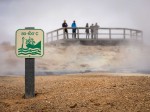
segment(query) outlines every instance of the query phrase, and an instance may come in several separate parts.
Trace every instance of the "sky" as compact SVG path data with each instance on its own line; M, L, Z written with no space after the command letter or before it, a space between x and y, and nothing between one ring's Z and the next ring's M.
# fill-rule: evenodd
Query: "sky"
M150 43L150 30L149 32L150 24L149 22L150 18L150 0L0 0L0 39L1 39L0 43L6 41L10 41L13 45L15 42L15 33L17 29L22 29L26 27L33 27L43 29L45 33L60 28L64 20L66 20L69 26L71 26L72 21L76 19L77 26L80 27L84 27L86 23L92 24L97 22L100 26L101 27L115 27L132 28L141 30L145 33L144 34L145 41Z

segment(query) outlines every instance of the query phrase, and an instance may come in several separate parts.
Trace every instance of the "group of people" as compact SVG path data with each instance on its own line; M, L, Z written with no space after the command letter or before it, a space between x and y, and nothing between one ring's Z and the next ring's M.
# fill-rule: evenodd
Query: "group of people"
M86 25L86 31L85 29L86 34L86 38L90 39L89 38L89 34L90 36L89 28L91 30L91 38L94 39L92 38L97 39L98 39L98 30L100 26L96 23L95 25L93 24L89 27L88 22Z
M90 27L88 23L87 23L85 27L86 27L85 31L86 35L86 39L87 37L89 40L90 32L91 29L91 38L94 39L98 39L98 32L99 26L96 22L95 26L93 23ZM76 32L77 26L75 21L74 20L71 26L72 28L72 37L75 38L76 38ZM68 24L67 25L66 20L65 19L63 24L62 25L63 29L64 27L65 38L69 39L67 38L69 38L68 35L68 28L67 30Z

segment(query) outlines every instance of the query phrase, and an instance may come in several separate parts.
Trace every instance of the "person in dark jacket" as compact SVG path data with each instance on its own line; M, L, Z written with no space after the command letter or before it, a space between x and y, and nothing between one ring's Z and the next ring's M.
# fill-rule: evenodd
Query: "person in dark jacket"
M68 29L67 31L68 23L67 25L66 20L64 20L64 24L63 22L62 26L64 29L64 34L65 32L64 36L65 36L64 38L66 39L66 35L67 35L67 40L69 38L68 35Z
M73 21L72 26L72 38L76 38L76 26L77 28L75 21Z
M88 29L85 30L86 36L86 40L88 38L89 40L89 28L88 30L89 26L87 22L86 27Z

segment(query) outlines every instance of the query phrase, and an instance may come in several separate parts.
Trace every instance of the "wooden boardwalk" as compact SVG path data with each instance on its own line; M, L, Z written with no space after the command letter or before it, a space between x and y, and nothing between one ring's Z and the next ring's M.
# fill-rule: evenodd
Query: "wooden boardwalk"
M77 27L76 30L76 39L91 39L93 40L97 39L99 40L106 39L110 40L115 39L130 39L143 40L143 32L141 30L126 28L99 28L98 31L97 38L93 38L91 37L91 33L89 34L89 38L86 38L86 35L85 30L88 29L89 29L90 32L91 30L90 28L82 27ZM55 30L54 30L47 33L46 34L46 42L50 42L55 41L62 39L67 39L66 36L65 31L64 33L64 28L60 28ZM71 27L67 27L68 31L68 37L69 39L73 39L72 33L72 29Z

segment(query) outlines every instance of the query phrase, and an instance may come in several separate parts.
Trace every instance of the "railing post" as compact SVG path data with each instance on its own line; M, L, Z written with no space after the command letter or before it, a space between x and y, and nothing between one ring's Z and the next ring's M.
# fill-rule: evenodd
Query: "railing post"
M125 37L126 33L126 31L127 30L123 29L123 32L124 40L126 36Z
M79 29L77 27L77 32L78 38L79 40Z
M58 29L57 32L57 41L59 39L58 36Z
M141 30L141 37L143 40L143 32Z
M132 30L130 28L130 37L132 40Z
M111 39L111 28L109 28L109 39Z
M48 32L46 35L46 41L48 44Z
M137 29L135 32L136 38L137 41Z
M65 31L63 27L63 39L65 39Z
M51 33L51 41L53 41L53 33Z
M141 30L141 34L142 44L143 42L143 32Z
M98 32L99 28L96 33L97 33L96 35L96 39L98 39L98 38L99 33Z

